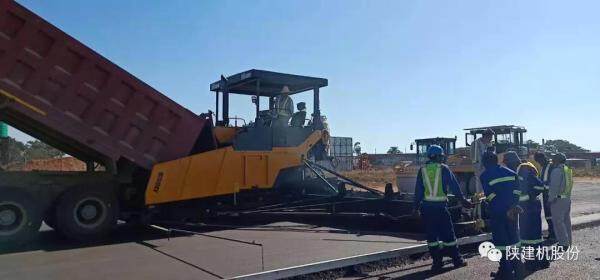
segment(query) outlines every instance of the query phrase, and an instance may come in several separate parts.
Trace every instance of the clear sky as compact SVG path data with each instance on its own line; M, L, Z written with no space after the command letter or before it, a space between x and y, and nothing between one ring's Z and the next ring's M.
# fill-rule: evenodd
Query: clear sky
M457 135L463 146L463 128L488 125L509 124L523 125L529 129L528 138L534 140L562 138L593 150L600 150L599 131L596 127L600 121L600 1L424 1L308 1L140 1L19 0L22 4L183 105L197 113L214 110L214 97L208 90L209 83L217 80L220 74L229 75L253 68L329 78L329 87L322 90L322 112L328 116L333 136L350 136L361 143L365 152L385 152L389 146L399 146L402 151L416 138ZM252 108L249 97L234 99L232 114L250 119ZM302 94L295 101L306 101L310 96Z

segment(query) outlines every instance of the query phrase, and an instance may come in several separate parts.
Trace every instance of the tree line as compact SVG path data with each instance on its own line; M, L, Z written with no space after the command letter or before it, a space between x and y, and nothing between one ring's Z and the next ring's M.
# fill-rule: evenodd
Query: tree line
M38 159L59 158L65 156L65 153L46 144L38 140L28 141L24 143L13 138L9 136L8 145L8 165L19 165L24 164L28 161Z

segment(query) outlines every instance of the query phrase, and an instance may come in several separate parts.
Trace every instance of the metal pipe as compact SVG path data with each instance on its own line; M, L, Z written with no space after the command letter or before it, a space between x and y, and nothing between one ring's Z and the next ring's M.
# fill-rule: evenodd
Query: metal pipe
M291 210L303 208L322 206L328 206L334 203L339 205L344 204L356 203L368 201L369 200L365 199L356 198L356 200L348 201L336 201L324 203L309 205L304 205L289 207L285 207L270 209L263 210L253 211L242 212L241 214L263 213L265 213L271 211Z
M304 160L304 164L312 171L322 180L336 193L338 193L337 189L330 184L321 174L314 169L308 161Z
M312 164L323 170L324 170L348 182L357 187L379 195L383 195L384 193L380 191L363 185L355 181L336 172L316 163L312 162L311 164Z

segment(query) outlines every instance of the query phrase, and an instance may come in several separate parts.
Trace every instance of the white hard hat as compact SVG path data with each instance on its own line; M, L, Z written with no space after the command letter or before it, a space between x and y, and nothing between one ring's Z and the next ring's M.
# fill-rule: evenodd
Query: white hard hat
M282 91L281 89L281 94L289 94L290 92L290 90L288 86L283 86Z

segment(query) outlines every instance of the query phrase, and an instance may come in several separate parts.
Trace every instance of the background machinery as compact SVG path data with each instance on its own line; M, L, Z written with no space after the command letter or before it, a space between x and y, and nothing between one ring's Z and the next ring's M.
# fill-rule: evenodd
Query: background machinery
M500 163L502 162L503 154L508 151L515 151L524 159L529 157L530 151L524 140L524 136L527 131L524 127L512 125L502 125L500 126L495 126L472 128L465 129L465 147L456 148L456 138L446 138L442 137L422 139L416 139L416 158L413 163L395 167L395 172L397 176L397 183L400 189L405 192L413 192L416 179L417 171L424 162L423 153L430 145L436 144L441 146L445 149L447 157L446 162L450 168L455 174L461 186L461 190L468 195L475 195L475 180L473 167L470 150L471 143L476 139L482 136L482 134L487 128L492 129L495 133L492 145L499 156Z

